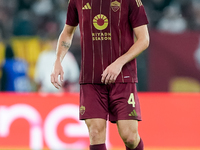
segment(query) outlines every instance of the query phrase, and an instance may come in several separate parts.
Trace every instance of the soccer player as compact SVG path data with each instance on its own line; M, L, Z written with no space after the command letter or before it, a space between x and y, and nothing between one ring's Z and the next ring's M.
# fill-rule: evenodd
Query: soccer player
M106 123L107 119L112 122L117 124L119 133L126 146L126 150L143 150L143 143L138 133L138 123L141 119L140 106L136 88L137 79L136 62L136 57L149 46L149 36L147 28L148 21L141 0L69 0L66 24L59 38L57 48L57 56L51 77L51 82L56 88L60 88L63 80L63 70L61 64L62 60L70 47L74 32L78 23L80 28L81 36L82 57L81 62L80 85L80 119L85 121L89 131L90 143L90 150L106 150L105 140L106 136ZM134 44L134 34L137 40ZM61 82L58 81L59 75Z

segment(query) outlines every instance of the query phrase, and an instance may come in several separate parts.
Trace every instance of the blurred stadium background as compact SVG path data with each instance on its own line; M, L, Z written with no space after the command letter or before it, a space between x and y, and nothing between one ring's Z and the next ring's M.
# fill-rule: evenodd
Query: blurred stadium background
M53 50L55 46L54 42L58 37L65 23L68 0L0 0L0 91L0 150L24 150L28 149L35 150L49 149L54 150L65 150L73 149L86 150L89 143L86 126L83 122L78 121L78 109L79 93L78 78L73 78L79 73L74 69L69 69L66 74L71 74L72 77L67 76L62 91L56 91L51 89L52 87L45 82L47 78L45 73L48 68L49 62L54 56L49 52ZM151 41L149 48L138 57L138 76L139 80L138 87L143 119L139 129L145 143L145 150L200 150L200 123L199 119L200 113L199 109L200 101L200 0L142 0L146 10L149 20L149 29ZM108 123L107 144L110 150L119 150L124 149L123 144L118 135L116 126ZM80 70L80 35L79 30L76 30L72 46L70 49L71 66L77 65ZM14 52L14 57L10 62L11 56L6 52L11 50ZM40 62L44 68L37 68ZM48 57L41 61L43 54ZM38 71L43 78L38 79ZM14 65L16 61L19 65Z

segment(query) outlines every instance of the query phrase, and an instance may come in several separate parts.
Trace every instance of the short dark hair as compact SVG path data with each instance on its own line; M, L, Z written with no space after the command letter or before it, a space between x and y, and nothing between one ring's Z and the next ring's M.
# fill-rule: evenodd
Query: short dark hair
M12 48L11 45L7 45L6 48L5 54L5 58L8 59L14 58L14 53Z

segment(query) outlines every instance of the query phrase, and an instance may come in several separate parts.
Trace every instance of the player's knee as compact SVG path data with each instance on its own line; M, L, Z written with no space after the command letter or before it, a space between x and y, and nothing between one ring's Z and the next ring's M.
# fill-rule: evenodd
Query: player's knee
M90 122L89 125L87 122L88 129L89 131L90 141L92 141L92 143L98 143L99 141L103 141L105 140L106 130L106 126L103 124L94 122Z
M123 140L125 144L126 145L130 147L134 147L135 139L132 137L128 137L130 138L126 138Z
M126 146L127 144L128 147L132 147L132 148L136 146L138 141L138 136L137 132L130 133L129 131L129 133L125 133L121 135L122 139Z
M104 132L105 128L104 126L94 125L96 124L92 125L91 125L87 128L89 129L89 133L94 136L97 136L103 132Z
M92 144L96 144L103 143L105 142L105 138L106 134L105 129L102 127L95 127L97 128L93 127L90 127L89 130L90 141Z
M89 130L90 140L95 141L99 139L100 137L101 139L101 130L97 129L93 129L93 128Z

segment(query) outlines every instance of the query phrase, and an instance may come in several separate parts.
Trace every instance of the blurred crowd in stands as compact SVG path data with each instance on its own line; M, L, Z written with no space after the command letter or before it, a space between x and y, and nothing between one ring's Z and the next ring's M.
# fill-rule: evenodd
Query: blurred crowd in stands
M51 41L56 38L57 39L65 23L68 0L0 0L0 44L3 44L6 47L3 49L7 49L16 48L10 42L13 37L36 37L40 39L39 42L44 44L47 41ZM149 30L158 30L166 32L176 33L180 33L189 30L200 30L200 0L142 0L146 10L149 20ZM70 51L72 52L71 57L75 56L76 62L73 62L78 64L78 70L80 67L80 44L79 40L80 36L79 30L76 30L72 46ZM29 91L38 91L38 84L40 85L42 81L37 81L40 79L36 79L35 75L31 75L27 73L30 79L30 85L34 82L36 86ZM33 64L35 68L34 73L37 72L37 61L41 54L44 48L38 51L41 53L36 56L37 60ZM52 45L47 46L49 50L54 49ZM142 55L140 60L142 65L142 57L145 57L146 54ZM73 89L72 91L78 91L78 87ZM0 74L1 80L3 75L2 70ZM78 83L78 78L72 80ZM4 63L0 61L0 65L4 66L3 65ZM145 91L145 88L141 89L141 91ZM1 50L1 45L0 46L0 52ZM79 73L76 71L77 75ZM1 91L3 86L1 86ZM24 71L26 70L24 67ZM70 81L69 79L67 83Z
M0 36L1 40L8 38L13 35L18 36L22 36L26 35L30 36L35 35L39 36L43 38L48 38L52 34L58 34L61 30L65 22L68 0L0 0ZM200 30L200 0L142 0L148 15L150 22L149 27L154 29L165 30L173 32L179 32L183 31L187 29L194 30Z
M200 30L200 0L143 0L143 4L145 5L145 8L149 17L150 23L150 28L157 29L163 31L171 32L173 33L182 32L186 30Z

